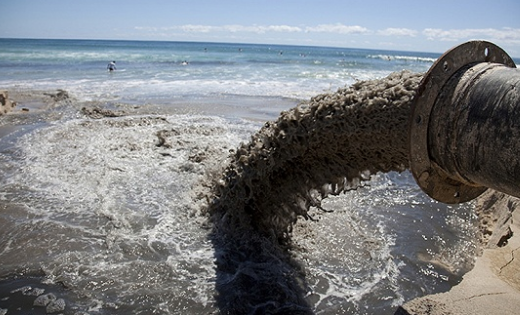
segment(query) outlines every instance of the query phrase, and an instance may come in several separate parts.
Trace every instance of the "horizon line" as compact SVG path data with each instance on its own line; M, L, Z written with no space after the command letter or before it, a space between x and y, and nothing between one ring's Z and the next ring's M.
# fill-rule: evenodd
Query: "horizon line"
M0 37L0 40L54 40L87 41L122 41L132 42L130 41L139 42L149 42L192 43L224 44L245 45L283 46L288 47L312 47L321 48L344 49L354 49L374 51L408 52L413 53L421 53L442 55L444 53L430 51L408 50L376 49L378 48L349 47L345 47L325 45L294 44L263 43L253 42L244 42L222 41L182 40L145 39L110 39L102 38L98 39L90 38L56 38L22 37Z
M219 41L185 40L175 40L153 39L122 39L92 38L55 38L21 37L0 37L0 40L4 39L19 40L56 40L99 41L113 41L156 42L168 42L173 43L177 42L182 43L204 43L213 44L256 45L262 45L267 46L271 45L275 46L296 47L316 47L336 49L355 49L371 51L405 52L412 53L435 54L439 57L453 48L461 44L468 42L472 40L462 42L451 47L444 52L425 51L415 50L402 50L382 49L358 47L347 47L324 45L286 44L269 43L247 42ZM520 56L511 56L510 56L516 64L520 65Z

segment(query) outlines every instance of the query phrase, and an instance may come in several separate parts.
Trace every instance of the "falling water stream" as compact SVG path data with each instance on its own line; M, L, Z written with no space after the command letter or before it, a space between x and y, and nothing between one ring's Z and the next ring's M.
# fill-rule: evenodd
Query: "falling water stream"
M78 104L67 98L45 112L10 117L10 123L16 127L1 139L0 164L3 174L0 196L0 314L45 314L51 305L63 303L62 314L338 314L391 314L398 304L417 296L450 288L471 267L476 251L474 219L470 204L456 207L438 204L422 194L408 172L408 114L421 74L401 71L379 80L361 81L336 92L318 95L281 113L278 119L260 124L253 120L202 115L165 113L155 108L138 108L120 103L100 111L98 103ZM49 302L34 306L35 298L53 293Z

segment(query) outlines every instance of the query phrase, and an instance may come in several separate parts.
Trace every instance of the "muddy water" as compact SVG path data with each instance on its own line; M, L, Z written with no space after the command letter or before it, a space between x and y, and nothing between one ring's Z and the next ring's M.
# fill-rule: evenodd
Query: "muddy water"
M363 81L329 94L319 95L287 111L262 126L256 114L247 120L211 115L175 114L156 105L152 110L134 105L94 110L72 98L39 112L7 117L16 131L6 131L0 142L1 193L0 202L0 308L9 314L46 313L46 309L32 305L41 288L66 302L63 314L191 314L212 313L233 314L391 314L399 304L418 295L445 290L456 283L473 262L475 243L471 206L450 207L433 202L421 192L407 171L407 118L420 75L401 71L381 80Z
M294 260L291 251L294 245L292 234L298 219L314 220L309 211L311 207L327 211L321 204L325 197L356 189L378 172L403 171L408 167L407 126L411 103L422 75L401 71L381 80L358 82L349 88L340 90L334 94L319 95L309 101L283 113L277 121L266 124L247 144L240 147L217 184L208 211L212 215L213 228L212 239L217 255L217 300L223 313L257 313L304 314L311 313L312 308L305 297L308 290L301 265Z

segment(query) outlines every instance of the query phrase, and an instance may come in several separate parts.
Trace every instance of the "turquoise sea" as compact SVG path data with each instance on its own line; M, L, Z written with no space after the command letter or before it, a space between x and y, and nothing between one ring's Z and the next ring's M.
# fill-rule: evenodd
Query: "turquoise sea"
M0 39L0 90L13 91L12 95L65 90L70 98L44 110L33 104L21 102L18 107L30 110L0 117L0 303L0 314L45 314L45 308L32 305L41 288L66 304L63 314L217 314L216 291L215 250L208 238L207 220L201 212L202 194L214 169L226 164L227 154L246 141L268 121L276 120L280 113L318 94L332 92L361 80L380 79L395 71L426 72L440 55L431 53L322 47L217 43L80 40ZM365 187L324 200L323 207L333 212L320 213L318 222L307 222L291 236L296 246L292 251L304 270L310 312L317 314L393 314L397 306L417 296L448 290L471 268L477 253L475 217L470 205L450 206L433 201L418 188L408 171L401 173L376 174ZM82 107L100 107L124 114L118 117L91 118L82 114ZM116 60L116 71L109 72L106 65Z

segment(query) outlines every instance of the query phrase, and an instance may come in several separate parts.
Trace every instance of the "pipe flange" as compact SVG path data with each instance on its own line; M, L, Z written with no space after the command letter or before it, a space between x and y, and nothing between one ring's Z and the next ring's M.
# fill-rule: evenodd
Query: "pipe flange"
M415 97L410 118L409 127L410 157L410 168L415 179L421 189L431 197L441 202L450 204L464 202L474 199L485 191L487 187L473 185L450 178L447 173L434 162L430 160L428 144L428 129L431 112L438 96L447 81L462 68L468 65L485 62L503 64L509 67L516 68L515 63L507 53L497 46L489 42L483 41L471 41L450 49L436 61L422 79Z

